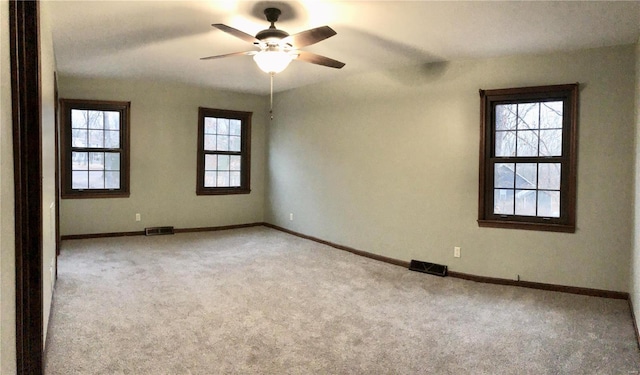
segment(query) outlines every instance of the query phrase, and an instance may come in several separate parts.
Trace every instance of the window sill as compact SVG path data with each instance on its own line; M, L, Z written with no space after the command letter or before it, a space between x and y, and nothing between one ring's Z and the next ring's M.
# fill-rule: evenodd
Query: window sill
M86 199L107 198L128 198L131 194L128 192L110 192L88 191L81 191L83 192L64 193L66 192L61 193L61 199Z
M212 189L202 188L198 188L195 195L222 195L245 194L250 194L251 190L244 188L218 188Z
M480 227L502 228L511 229L532 230L554 232L575 233L575 225L536 223L515 221L499 220L489 220L479 219L477 222Z

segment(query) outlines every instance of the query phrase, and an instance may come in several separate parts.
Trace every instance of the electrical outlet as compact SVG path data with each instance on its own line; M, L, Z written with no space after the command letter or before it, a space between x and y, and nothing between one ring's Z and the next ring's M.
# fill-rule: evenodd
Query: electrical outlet
M141 215L140 213L136 213L135 216L135 220L139 222L140 220L141 222Z
M289 220L292 221L293 221L293 213L290 213L289 216Z
M454 257L459 258L461 257L461 248L459 247L454 247Z

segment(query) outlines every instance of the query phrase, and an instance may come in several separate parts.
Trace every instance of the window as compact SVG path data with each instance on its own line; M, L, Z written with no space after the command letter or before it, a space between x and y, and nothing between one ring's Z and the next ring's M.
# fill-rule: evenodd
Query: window
M197 184L196 195L221 194L250 194L250 138L251 112L245 112L205 108L199 107L198 137Z
M570 232L575 232L576 170L578 84L480 91L481 101L481 129L479 207L479 217L478 222L481 227L495 227Z
M129 102L95 101L83 100L61 99L61 155L62 187L61 194L62 198L84 198L129 197Z

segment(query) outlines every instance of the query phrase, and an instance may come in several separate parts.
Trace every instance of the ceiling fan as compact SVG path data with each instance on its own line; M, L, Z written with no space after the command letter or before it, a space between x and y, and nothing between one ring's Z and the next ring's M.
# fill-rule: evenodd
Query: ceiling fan
M280 9L271 7L264 10L265 17L271 24L268 29L262 30L254 36L224 24L212 24L212 26L233 36L250 43L259 48L259 50L232 53L201 58L201 60L207 60L240 55L251 55L261 70L272 75L279 73L285 69L291 61L295 59L315 64L339 69L343 67L345 63L320 55L300 50L299 49L316 43L335 35L335 31L327 25L307 30L290 36L286 31L276 28L275 24L281 14Z

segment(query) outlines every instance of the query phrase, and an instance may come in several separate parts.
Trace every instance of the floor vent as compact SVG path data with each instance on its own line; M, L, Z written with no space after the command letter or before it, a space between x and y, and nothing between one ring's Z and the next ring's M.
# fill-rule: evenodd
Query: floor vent
M145 234L146 236L157 235L163 235L174 234L174 227L170 226L167 226L163 227L155 227L145 228Z
M410 270L415 271L431 274L444 277L447 273L448 267L445 265L441 265L427 262L412 260L409 267Z

